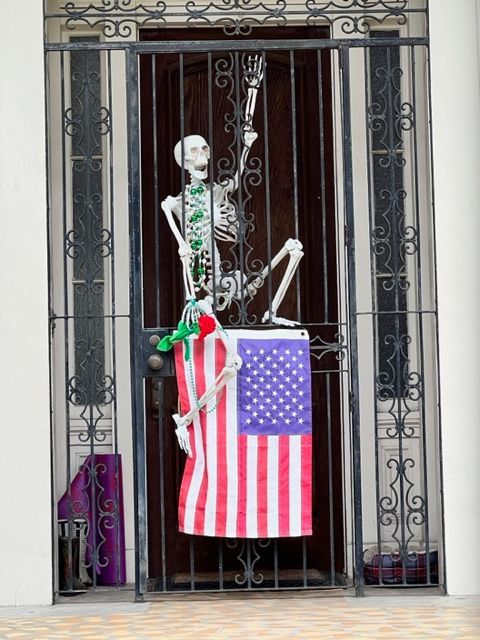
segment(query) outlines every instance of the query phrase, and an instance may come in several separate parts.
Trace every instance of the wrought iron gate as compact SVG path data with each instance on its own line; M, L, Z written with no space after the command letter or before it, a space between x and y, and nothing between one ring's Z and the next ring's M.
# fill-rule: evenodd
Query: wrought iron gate
M64 491L60 544L61 592L82 589L88 580L95 589L106 566L116 567L111 584L122 584L124 490L128 549L129 525L135 520L135 592L165 591L335 588L394 585L434 585L442 582L441 529L434 250L429 148L427 3L421 2L369 0L296 4L211 3L200 7L188 2L181 11L162 3L46 3L48 96L53 396L58 460L66 460L57 482L59 498ZM271 323L273 293L278 283L271 259L289 236L301 239L306 254L281 310L310 330L314 402L314 536L296 539L242 540L188 536L177 532L175 508L183 460L176 447L170 416L175 412L176 394L172 359L158 356L155 343L175 326L184 302L177 248L160 207L163 198L185 192L185 175L173 162L173 143L190 133L201 133L210 144L209 175L220 183L234 177L240 164L242 137L249 126L259 133L232 202L236 241L220 248L220 281L239 271L252 284L265 267L268 273L256 295L240 295L219 315L224 327L260 327L263 310ZM245 121L246 80L254 56L264 64L254 121ZM112 463L113 490L109 493L102 478ZM77 471L85 478L78 495L71 481ZM124 488L122 484L119 453L123 454ZM114 453L109 464L98 455ZM131 382L124 372L131 365Z

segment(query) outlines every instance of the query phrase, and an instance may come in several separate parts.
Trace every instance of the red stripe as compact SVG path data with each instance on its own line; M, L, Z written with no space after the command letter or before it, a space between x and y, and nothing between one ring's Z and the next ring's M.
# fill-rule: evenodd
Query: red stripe
M195 464L195 446L193 429L189 426L190 444L192 452L192 457L187 457L179 494L178 518L179 522L179 530L184 532L185 518L185 506ZM189 411L189 401L186 383L185 371L184 350L183 343L177 343L174 347L177 384L180 401L180 409L182 416Z
M302 535L312 535L312 435L303 435L301 438L301 498L302 502L301 511L301 529Z
M201 437L203 446L204 464L204 471L195 508L194 531L196 535L204 535L205 508L207 488L206 459L206 415L204 411L199 411L199 415L201 430ZM193 356L195 383L197 399L199 398L206 392L206 386L204 364L205 340L191 340Z
M259 538L264 538L268 537L267 502L267 476L268 468L267 463L268 441L268 436L258 436L257 441L257 517L257 534Z
M290 536L289 517L289 446L290 440L289 436L283 435L279 435L279 448L278 465L279 463L278 488L279 494L278 499L279 503L278 507L279 511L279 537Z
M246 518L247 496L247 435L241 434L243 435L238 435L238 502L237 525L237 537L246 537Z
M227 503L227 472L226 459L227 455L226 438L226 420L227 398L227 389L225 386L218 401L216 412L217 428L217 489L216 512L216 530L215 535L221 537L225 537L226 533ZM225 364L226 350L224 345L220 339L215 340L215 365L216 377L221 372Z

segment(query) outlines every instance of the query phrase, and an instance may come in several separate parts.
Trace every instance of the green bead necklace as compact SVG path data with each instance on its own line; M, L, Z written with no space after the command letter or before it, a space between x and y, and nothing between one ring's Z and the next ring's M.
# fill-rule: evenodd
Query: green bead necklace
M190 272L192 277L195 290L199 292L204 284L209 267L209 253L207 245L210 232L206 207L207 187L202 181L197 184L187 186L185 208L186 206L186 236L192 250L192 255L190 261Z

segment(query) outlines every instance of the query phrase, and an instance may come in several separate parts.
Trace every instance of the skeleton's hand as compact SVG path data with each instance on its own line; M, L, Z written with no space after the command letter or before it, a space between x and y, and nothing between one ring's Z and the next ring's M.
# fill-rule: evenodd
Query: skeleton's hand
M187 427L187 425L182 422L180 416L174 413L173 418L177 426L175 433L180 447L191 459L192 455L189 438L189 433Z
M254 55L256 56L249 55L247 59L246 63L244 67L245 73L245 78L247 85L249 89L258 89L262 81L263 77L263 61L261 55Z
M257 139L258 135L255 131L251 130L248 130L244 132L244 143L247 148L250 148L255 140Z

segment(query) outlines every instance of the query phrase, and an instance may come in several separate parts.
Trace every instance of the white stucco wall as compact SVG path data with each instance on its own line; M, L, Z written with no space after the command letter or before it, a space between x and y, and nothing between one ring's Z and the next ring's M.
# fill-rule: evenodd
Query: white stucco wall
M42 3L37 0L23 0L2 5L0 49L0 235L0 297L2 308L0 315L0 393L1 399L0 434L0 605L51 603L52 597L50 465L49 388L48 371L47 272L44 100L42 22Z
M478 283L480 264L480 66L478 40L479 0L432 0L430 4L431 18L431 57L435 193L438 272L438 288L442 415L447 589L450 594L480 594L480 554L478 550L480 535L480 407L479 403L480 375L480 288Z

